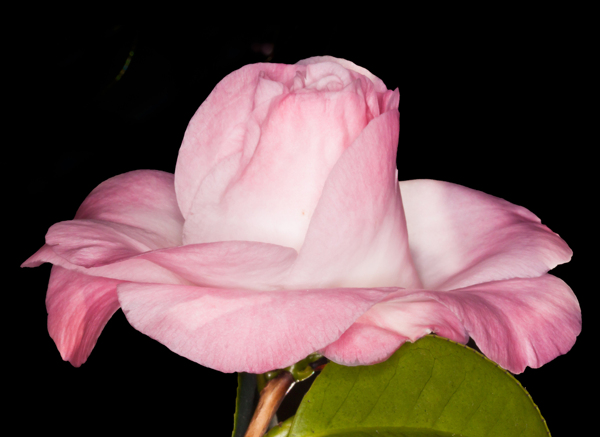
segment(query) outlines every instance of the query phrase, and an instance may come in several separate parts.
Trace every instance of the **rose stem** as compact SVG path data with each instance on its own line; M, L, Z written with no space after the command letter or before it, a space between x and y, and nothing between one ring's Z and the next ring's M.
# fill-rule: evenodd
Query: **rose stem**
M284 397L295 381L291 373L283 370L278 376L268 382L261 392L258 404L245 435L245 437L263 437L272 418L276 412Z

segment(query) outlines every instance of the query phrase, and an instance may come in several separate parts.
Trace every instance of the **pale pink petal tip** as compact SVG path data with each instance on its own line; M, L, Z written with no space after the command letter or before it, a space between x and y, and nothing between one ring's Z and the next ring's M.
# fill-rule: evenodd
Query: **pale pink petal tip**
M21 264L20 268L32 268L37 267L46 262L48 262L46 254L53 253L50 247L44 244L42 247Z

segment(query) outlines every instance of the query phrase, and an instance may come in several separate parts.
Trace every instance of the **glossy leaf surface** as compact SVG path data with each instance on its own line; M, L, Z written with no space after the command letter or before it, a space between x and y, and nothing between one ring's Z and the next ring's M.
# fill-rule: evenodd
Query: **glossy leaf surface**
M436 336L427 336L414 343L406 343L385 362L370 366L345 367L332 363L328 364L304 398L293 421L288 437L323 436L387 436L426 437L434 436L495 437L547 437L549 433L544 420L529 395L512 375L470 348Z

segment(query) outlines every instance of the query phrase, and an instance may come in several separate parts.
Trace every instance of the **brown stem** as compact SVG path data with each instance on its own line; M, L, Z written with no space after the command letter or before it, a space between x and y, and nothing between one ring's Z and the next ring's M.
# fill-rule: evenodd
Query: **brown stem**
M282 371L279 375L270 381L261 392L259 402L246 432L245 437L263 437L271 420L289 389L293 385L295 381L290 372Z

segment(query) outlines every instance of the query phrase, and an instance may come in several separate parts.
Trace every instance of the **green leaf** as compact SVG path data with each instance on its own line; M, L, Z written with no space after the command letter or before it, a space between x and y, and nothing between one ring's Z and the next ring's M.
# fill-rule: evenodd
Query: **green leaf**
M256 406L256 401L255 401L257 382L256 375L247 373L238 373L238 384L236 402L236 408L234 416L234 427L232 437L243 437L248 427Z
M264 437L288 437L289 433L294 417L294 415L283 422L274 426Z
M427 336L414 343L406 343L385 362L370 366L345 367L334 363L328 364L304 398L293 421L289 437L345 436L349 437L384 436L429 437L460 437L548 437L549 433L544 420L529 395L512 375L470 348L436 336Z

